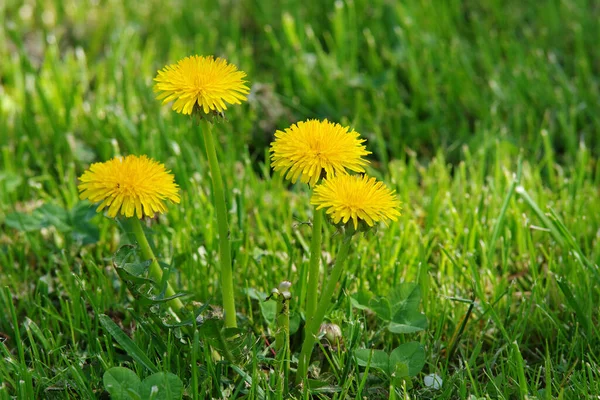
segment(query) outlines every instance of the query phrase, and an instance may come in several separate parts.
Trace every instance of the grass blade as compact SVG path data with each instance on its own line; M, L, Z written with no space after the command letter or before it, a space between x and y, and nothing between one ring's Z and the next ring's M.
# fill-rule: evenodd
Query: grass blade
M153 373L159 372L158 368L157 368L147 356L108 316L103 314L99 316L100 322L104 328L123 348L132 358L141 364Z

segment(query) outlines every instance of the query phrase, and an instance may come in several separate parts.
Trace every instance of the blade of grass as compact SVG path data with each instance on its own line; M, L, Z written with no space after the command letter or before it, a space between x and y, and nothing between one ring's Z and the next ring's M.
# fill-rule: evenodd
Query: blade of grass
M158 368L154 364L140 348L115 324L111 318L104 314L99 316L101 324L106 330L123 348L132 358L153 373L159 372Z

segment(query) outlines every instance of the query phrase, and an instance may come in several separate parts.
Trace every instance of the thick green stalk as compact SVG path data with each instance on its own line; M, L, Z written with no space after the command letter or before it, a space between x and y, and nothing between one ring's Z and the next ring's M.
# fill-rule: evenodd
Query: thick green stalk
M315 207L312 227L312 234L310 250L310 259L307 283L306 321L308 321L313 317L317 307L318 295L318 288L320 281L320 270L321 248L323 210L318 210Z
M305 327L305 331L304 340L300 355L296 378L296 383L299 384L306 377L311 355L316 342L320 327L324 319L326 313L330 305L331 299L341 276L344 264L347 257L350 246L351 237L353 236L354 231L347 230L345 234L340 248L337 255L335 264L322 293L314 315L307 323Z
M138 243L138 245L145 260L152 260L149 271L150 275L156 282L161 283L163 276L163 272L155 256L143 230L142 225L139 219L135 217L128 218L129 224ZM179 311L183 306L183 304L179 298L172 299L168 303L175 311ZM176 293L168 282L165 293L165 297L171 297Z
M224 192L224 188L216 151L212 130L212 125L210 122L203 120L202 125L204 135L204 139L213 185L213 193L217 217L217 221L219 238L219 250L221 269L221 280L223 304L225 315L225 327L237 327L232 272L232 265L231 252L227 214L227 207Z

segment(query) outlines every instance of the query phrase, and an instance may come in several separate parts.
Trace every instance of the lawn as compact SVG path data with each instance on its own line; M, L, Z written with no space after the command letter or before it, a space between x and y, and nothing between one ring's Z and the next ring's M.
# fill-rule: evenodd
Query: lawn
M0 399L151 398L154 384L159 398L336 399L595 399L600 393L600 337L599 332L600 258L600 5L586 0L500 1L425 1L345 0L316 2L252 0L227 1L4 0L0 8ZM302 120L327 118L359 132L370 152L366 172L396 191L403 211L398 219L353 236L346 261L325 316L330 331L317 341L306 376L296 376L305 327L314 208L310 203L312 188L300 182L292 183L271 168L269 148L276 132ZM145 282L123 272L147 267L125 218L109 218L78 196L78 179L93 163L131 154L146 155L166 165L180 188L181 203L168 205L168 212L142 221L152 247L186 307L187 318L176 317L156 291L137 292ZM156 101L152 82L160 68L193 54L222 56L246 73L250 94L242 105L231 105L213 129L226 200L238 329L223 327L221 257L212 169L206 154L205 125ZM328 278L343 243L342 229L324 221L320 252L322 278ZM278 300L264 300L284 280L292 282L288 314L279 313ZM282 315L289 316L289 357L281 357L279 337ZM115 393L118 385L136 387L129 393Z

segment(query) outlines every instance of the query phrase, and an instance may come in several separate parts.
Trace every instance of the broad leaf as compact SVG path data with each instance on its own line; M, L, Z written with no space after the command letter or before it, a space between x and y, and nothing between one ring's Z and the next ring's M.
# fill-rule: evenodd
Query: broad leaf
M249 298L260 302L264 301L267 297L264 293L257 290L253 288L245 288L243 292L248 295Z
M360 291L360 292L353 294L350 298L351 303L353 307L358 309L365 310L369 309L369 305L370 301L373 297L373 296L370 292L366 291Z
M113 367L106 371L103 376L103 380L104 386L111 396L112 400L136 400L140 399L139 392L140 379L132 370L122 367Z
M401 283L389 293L388 297L391 309L391 315L394 316L400 312L413 311L417 311L418 309L421 297L419 286L415 283Z
M89 202L84 201L76 204L70 212L70 216L72 228L72 235L74 239L85 245L95 243L99 241L100 235L97 225L90 222L92 218L96 215L95 209L91 207Z
M393 350L389 357L390 366L393 371L398 364L406 364L408 367L408 375L412 377L417 375L422 369L425 364L425 352L423 346L417 342L411 342L401 345Z
M60 232L69 232L73 229L70 223L70 216L68 212L63 208L54 204L46 203L33 212L40 214L45 220L47 224L53 226Z
M354 353L356 359L359 366L365 366L369 365L371 369L372 368L380 369L389 375L389 357L387 353L381 350L361 349L357 349Z
M388 330L393 333L412 333L421 331L427 329L427 319L425 315L417 311L408 311L404 312L400 312L394 316L394 320L390 322L388 326Z
M371 299L369 303L369 307L372 311L376 313L378 317L386 321L391 320L391 315L392 317L390 303L387 298L381 297L376 297Z
M259 301L259 305L262 315L266 322L270 325L274 323L276 316L277 302L271 299L267 301Z
M58 205L47 203L34 210L31 214L16 212L8 214L5 220L5 224L10 227L24 232L38 231L43 228L51 226L55 227L58 232L65 233L70 233L74 240L80 241L84 244L96 243L99 239L99 229L88 221L96 214L89 206L89 202L79 202L72 210L68 211Z
M301 319L301 318L300 314L296 311L291 311L290 319L289 324L289 334L292 335L296 333L300 327Z
M28 232L39 231L40 229L48 226L47 222L43 216L43 215L37 213L29 214L22 213L18 212L14 212L7 215L4 222L8 227L15 229L22 232Z
M178 400L182 398L183 394L183 384L179 377L169 372L159 372L150 376L143 381L140 386L140 395L142 399L163 400Z
M401 362L396 362L394 366L391 361L390 359L390 368L393 372L392 373L391 379L395 387L401 387L405 381L410 383L409 367L407 363Z
M201 337L208 340L216 340L216 341L220 340L222 336L221 334L221 330L224 325L222 319L210 318L204 320L202 324L198 327L198 331L200 336Z

